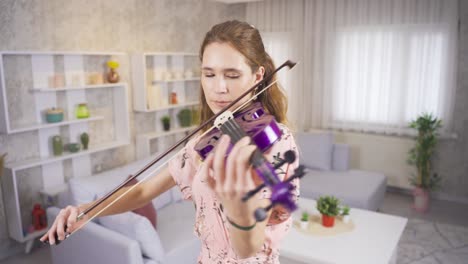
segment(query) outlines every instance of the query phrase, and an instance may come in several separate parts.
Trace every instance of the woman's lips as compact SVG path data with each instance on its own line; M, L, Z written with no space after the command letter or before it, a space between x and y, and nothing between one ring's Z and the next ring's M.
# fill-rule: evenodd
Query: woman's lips
M219 107L223 108L230 104L232 102L230 101L213 101L215 105L217 105Z

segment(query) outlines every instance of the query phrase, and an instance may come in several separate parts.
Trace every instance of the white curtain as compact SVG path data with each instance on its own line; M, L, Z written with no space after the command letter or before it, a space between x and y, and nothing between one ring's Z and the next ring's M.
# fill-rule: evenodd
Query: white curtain
M290 119L302 130L313 128L329 128L397 134L409 134L408 122L424 112L430 112L443 119L445 132L450 130L454 92L455 90L458 13L456 0L303 0L283 1L271 0L247 4L247 19L263 32L269 42L275 39L267 36L283 34L288 37L288 41L277 41L290 45L289 49L302 61L296 74L289 77L295 81L286 83L291 106ZM270 52L273 58L279 52L272 48ZM267 44L268 49L276 44Z

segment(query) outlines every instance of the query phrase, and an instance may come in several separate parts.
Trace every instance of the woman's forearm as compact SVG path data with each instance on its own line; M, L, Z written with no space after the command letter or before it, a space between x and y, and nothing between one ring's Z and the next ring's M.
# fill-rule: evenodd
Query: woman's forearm
M166 191L176 184L166 168L161 173L136 186L117 201L112 204L116 199L129 190L132 186L123 187L121 189L104 201L98 206L88 213L87 217L91 217L98 213L103 209L107 208L98 215L103 216L122 213L139 208L143 206L153 199ZM80 212L82 212L93 205L97 201L80 205L79 204Z

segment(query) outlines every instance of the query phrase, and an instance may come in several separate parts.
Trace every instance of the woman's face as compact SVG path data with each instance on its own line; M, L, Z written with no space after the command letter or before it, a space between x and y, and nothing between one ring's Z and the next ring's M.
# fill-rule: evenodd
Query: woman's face
M264 72L264 68L260 67L256 72L252 73L251 69L247 63L245 57L233 47L226 43L218 43L214 42L206 46L204 52L202 60L202 71L201 82L206 100L209 107L215 114L234 100L247 90L257 83L262 80ZM251 97L250 93L229 110L233 110Z

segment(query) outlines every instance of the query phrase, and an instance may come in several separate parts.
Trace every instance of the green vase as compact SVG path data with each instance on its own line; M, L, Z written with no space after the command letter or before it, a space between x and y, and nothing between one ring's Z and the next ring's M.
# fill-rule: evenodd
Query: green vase
M62 138L58 135L57 135L52 138L53 146L53 153L55 156L59 156L62 155L63 151L63 145Z
M89 137L88 133L85 132L81 134L80 139L83 146L83 149L86 150L88 149Z
M89 110L86 103L80 103L77 108L76 113L76 117L79 119L84 118L88 118L90 115Z

